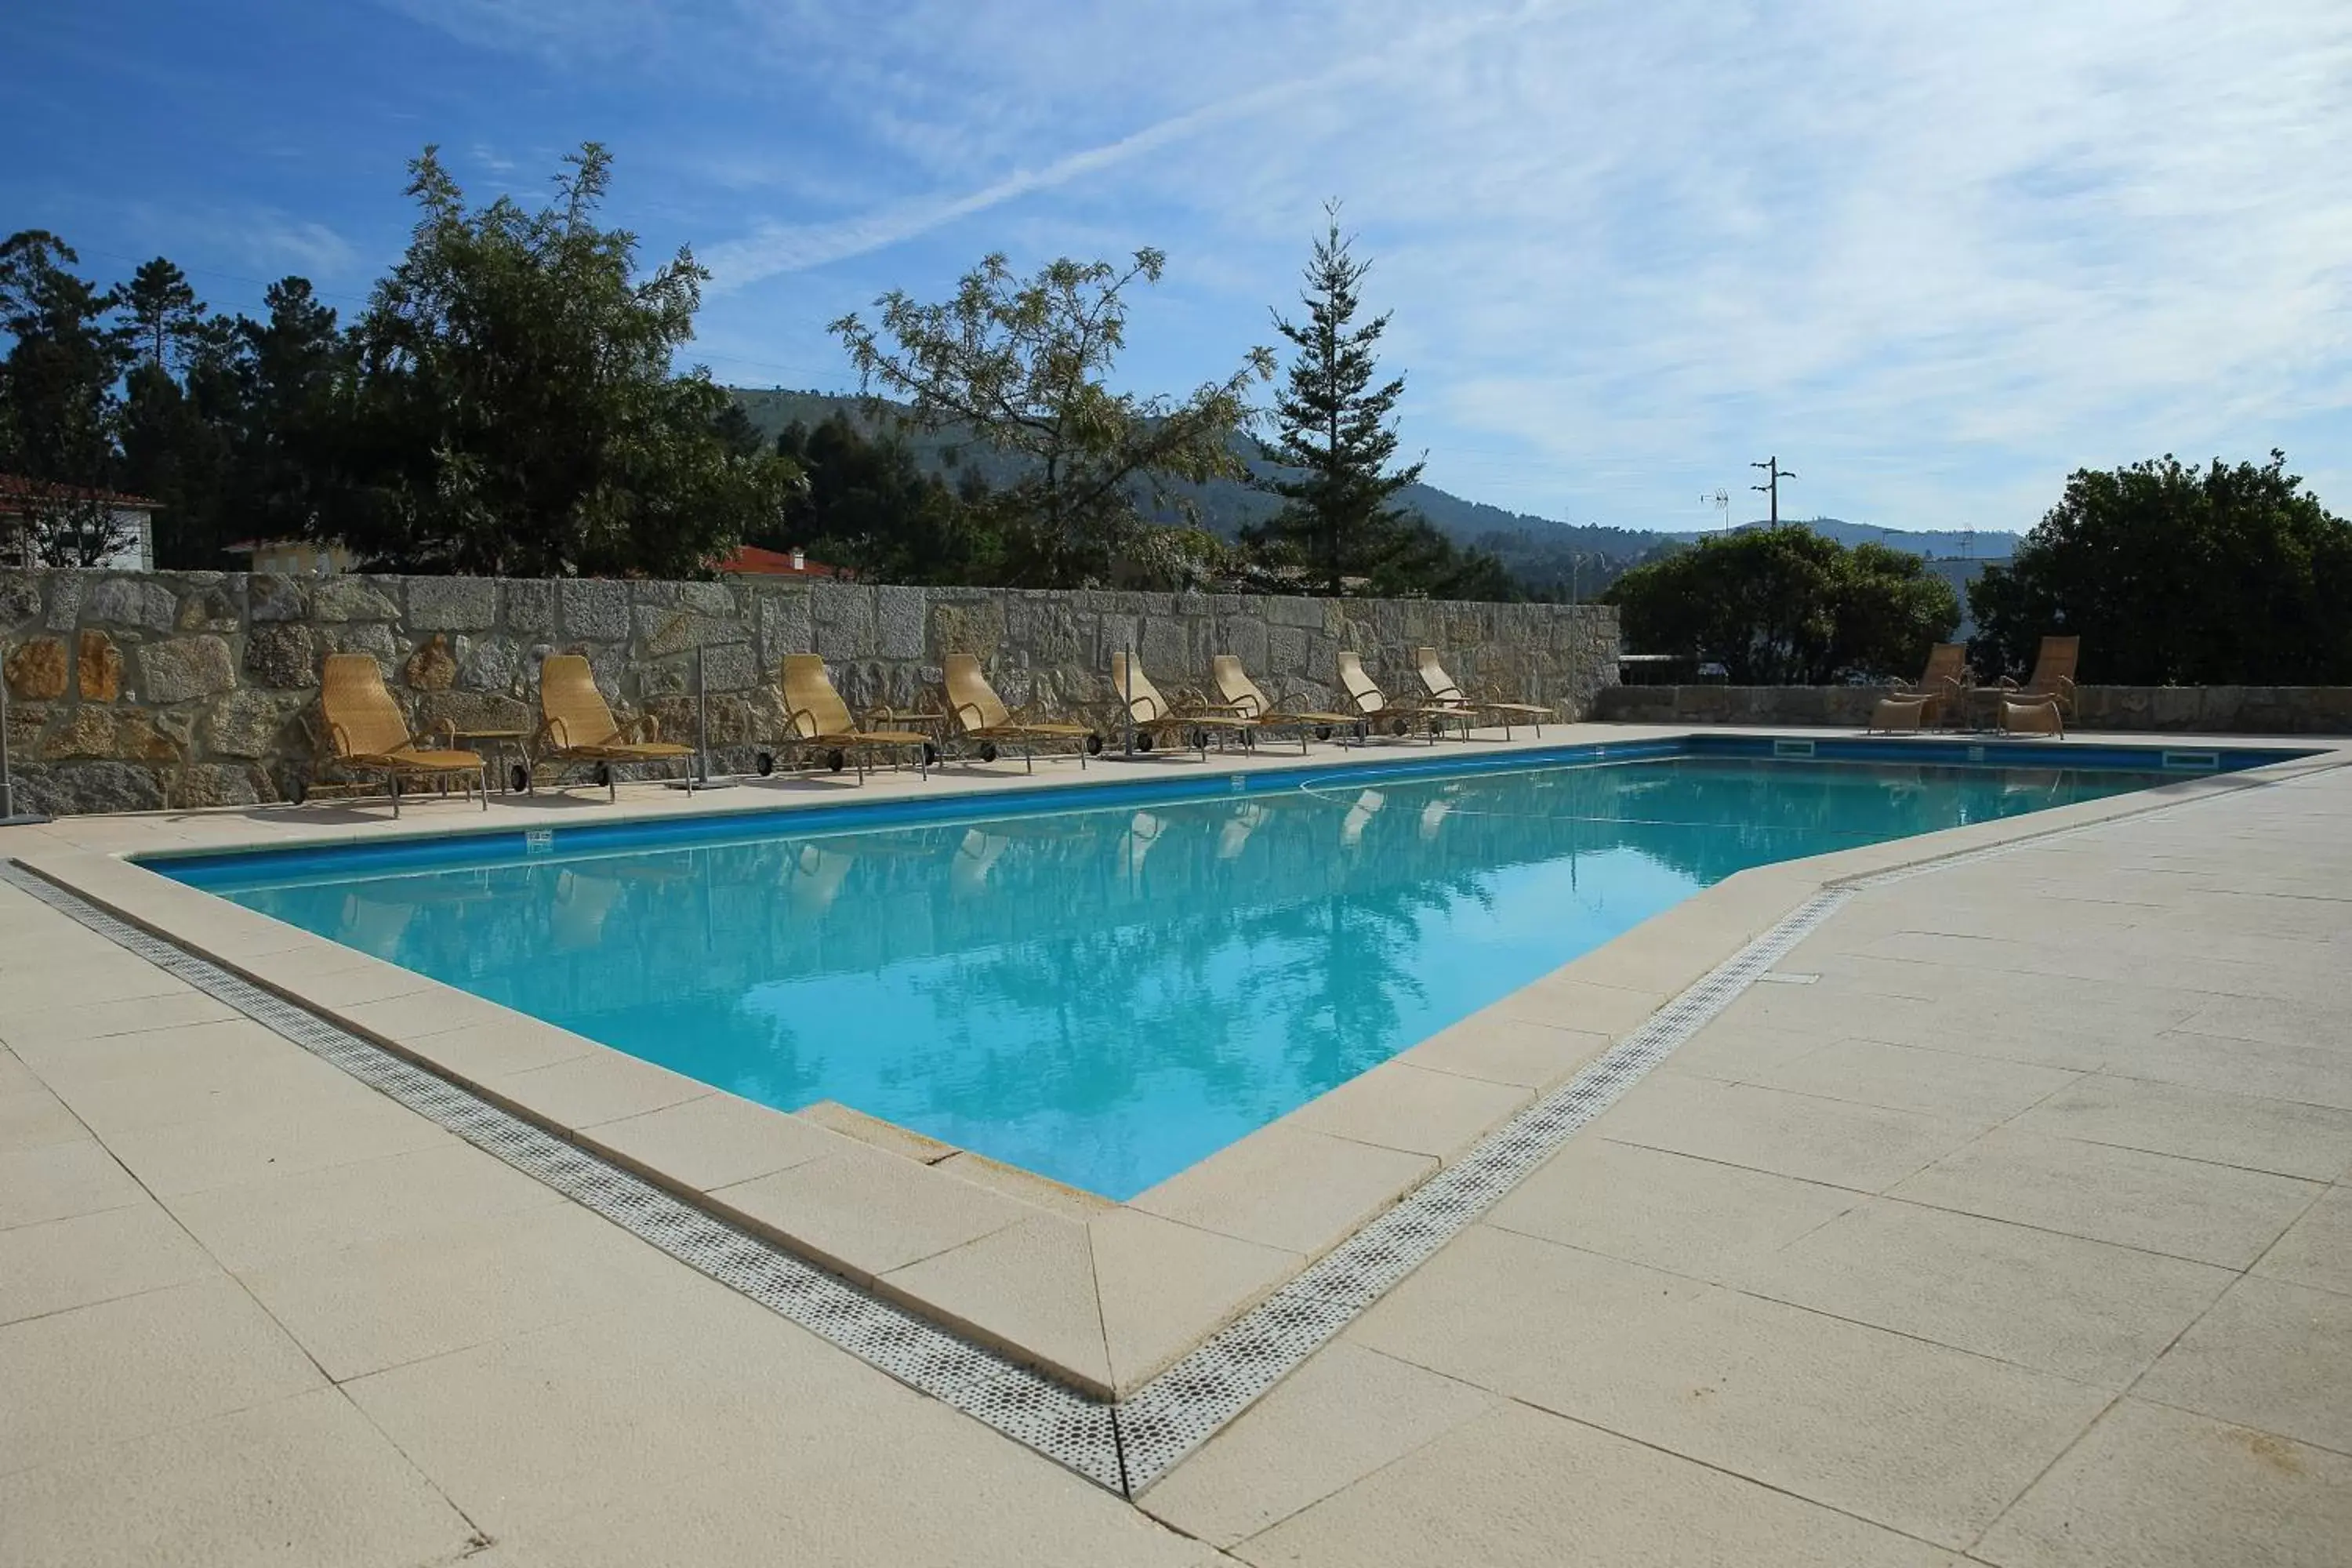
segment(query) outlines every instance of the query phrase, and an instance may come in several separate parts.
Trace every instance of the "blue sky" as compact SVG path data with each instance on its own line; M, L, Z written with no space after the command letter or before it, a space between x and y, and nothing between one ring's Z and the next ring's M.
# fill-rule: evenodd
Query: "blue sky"
M1174 392L1230 372L1284 303L1330 195L1375 262L1368 297L1394 313L1388 362L1410 375L1403 432L1441 487L1513 508L1622 527L1705 527L1704 491L1744 487L1767 452L1797 471L1783 507L1902 528L2029 527L2072 469L2156 454L2258 458L2279 444L2338 513L2352 510L2352 10L2339 0L2167 4L1676 0L1622 5L1063 1L312 0L13 5L0 19L0 226L55 228L107 278L157 252L180 261L215 307L253 308L263 279L299 270L348 311L404 242L404 163L436 141L471 195L537 195L566 148L595 137L616 153L614 216L658 256L686 243L715 271L694 356L736 384L849 387L824 322L893 286L933 296L992 248L1020 264L1165 248L1168 278L1136 304L1123 382Z

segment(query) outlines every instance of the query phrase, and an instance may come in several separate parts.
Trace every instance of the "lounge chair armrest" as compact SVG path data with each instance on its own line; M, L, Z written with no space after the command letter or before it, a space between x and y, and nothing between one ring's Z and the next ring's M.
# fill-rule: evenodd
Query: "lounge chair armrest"
M812 710L802 708L788 710L786 713L786 726L792 737L797 740L812 740L821 731ZM807 720L807 728L804 731L802 728L802 720Z

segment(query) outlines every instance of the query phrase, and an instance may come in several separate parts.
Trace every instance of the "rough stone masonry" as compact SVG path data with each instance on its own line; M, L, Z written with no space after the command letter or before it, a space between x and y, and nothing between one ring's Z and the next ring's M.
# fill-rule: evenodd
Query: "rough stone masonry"
M418 730L448 720L463 729L534 729L538 663L548 652L584 652L617 709L652 713L667 738L695 740L694 664L700 649L714 765L739 772L785 730L776 678L784 653L820 653L851 707L935 705L945 653L975 653L1008 702L1084 715L1108 703L1110 653L1128 647L1168 694L1203 685L1212 654L1235 653L1278 702L1328 707L1339 649L1353 649L1391 692L1417 691L1413 648L1433 645L1468 689L1550 704L1579 719L1617 678L1618 623L1610 607L1110 592L900 587L750 579L694 583L49 570L0 572L0 668L9 692L8 746L24 806L55 814L261 803L289 799L322 776L315 724L321 659L331 651L372 654Z

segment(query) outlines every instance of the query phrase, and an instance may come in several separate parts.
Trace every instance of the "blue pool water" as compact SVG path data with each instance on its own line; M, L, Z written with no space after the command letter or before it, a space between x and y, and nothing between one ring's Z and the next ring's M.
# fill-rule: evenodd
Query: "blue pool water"
M651 828L404 849L227 856L154 867L270 915L763 1103L789 1110L827 1099L1116 1199L1131 1195L1717 880L1749 867L2146 787L2156 772L1864 764L1675 754L1643 760L1413 773L1201 779L1115 804L956 802L954 820L884 821L876 813L699 820L684 837Z

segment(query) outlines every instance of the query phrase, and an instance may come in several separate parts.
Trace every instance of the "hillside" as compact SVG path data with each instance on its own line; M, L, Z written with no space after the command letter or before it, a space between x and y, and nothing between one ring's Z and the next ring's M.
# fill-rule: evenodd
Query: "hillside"
M1936 559L1967 557L1981 560L2004 559L2012 554L2021 536L2011 531L1987 530L1966 532L1959 531L1907 531L1885 529L1832 518L1790 519L1849 547L1865 542L1882 543L1889 547ZM1688 542L1703 536L1699 532L1677 532L1664 537ZM1760 520L1738 525L1743 530L1766 526Z
M1591 594L1629 566L1661 549L1701 535L1570 524L1470 500L1425 484L1414 484L1399 494L1400 504L1419 512L1456 542L1493 552L1532 593ZM756 426L771 437L794 421L812 426L838 412L869 426L875 422L866 401L854 396L788 390L733 389L733 395ZM904 437L926 468L947 475L973 470L992 486L1009 483L1020 473L1021 462L959 431L925 432L908 428ZM1279 500L1235 480L1181 488L1202 525L1227 540L1274 512ZM1846 544L1869 541L1933 556L1963 554L1963 537L1956 532L1911 533L1820 518L1808 525ZM2016 542L2012 533L1977 533L1973 552L1979 558L2006 556ZM1240 452L1253 472L1271 472L1245 442Z

